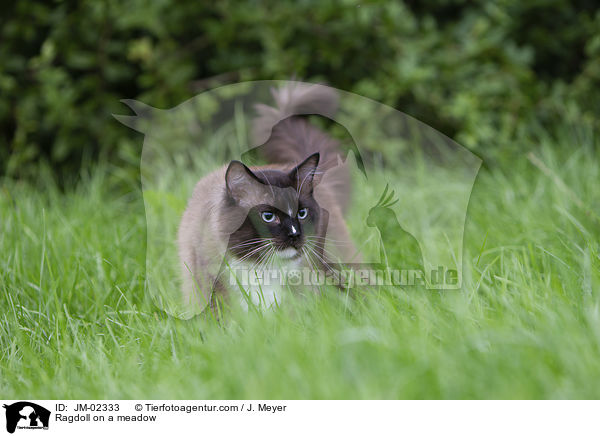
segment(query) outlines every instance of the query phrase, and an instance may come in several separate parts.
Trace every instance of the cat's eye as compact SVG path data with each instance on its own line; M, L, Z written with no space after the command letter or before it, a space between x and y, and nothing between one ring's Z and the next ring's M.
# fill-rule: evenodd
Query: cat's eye
M305 219L308 215L308 210L307 208L303 208L299 210L297 216L300 219Z
M262 211L261 216L264 222L270 223L274 221L275 219L275 214L272 212L265 211L267 212L263 212Z

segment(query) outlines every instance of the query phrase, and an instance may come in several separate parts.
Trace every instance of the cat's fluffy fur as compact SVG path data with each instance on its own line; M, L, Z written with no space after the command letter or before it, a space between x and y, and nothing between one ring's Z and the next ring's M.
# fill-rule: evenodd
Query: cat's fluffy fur
M333 261L349 261L357 255L350 240L342 214L349 201L349 177L346 165L342 164L339 144L304 118L296 115L314 113L331 116L337 108L337 96L334 89L319 85L293 84L273 92L276 106L257 105L257 117L254 121L254 136L260 140L269 139L257 148L270 165L250 168L250 180L255 179L256 185L236 197L229 185L237 180L230 172L239 171L243 175L245 167L239 162L230 163L203 177L197 184L180 223L178 243L183 279L183 292L187 301L202 308L211 302L213 293L229 294L232 290L228 280L223 274L224 261L234 260L239 255L230 250L232 235L242 227L249 225L247 219L249 212L256 204L275 201L271 196L280 198L288 187L270 183L269 177L285 178L285 174L304 171L312 181L311 191L304 194L312 196L328 217L325 230L314 238L319 241L332 240L333 244L323 246L322 258L326 254L336 257ZM315 263L301 257L297 263L307 267L315 267ZM298 165L310 166L311 162L319 166L309 173ZM299 191L299 186L292 183L291 187Z

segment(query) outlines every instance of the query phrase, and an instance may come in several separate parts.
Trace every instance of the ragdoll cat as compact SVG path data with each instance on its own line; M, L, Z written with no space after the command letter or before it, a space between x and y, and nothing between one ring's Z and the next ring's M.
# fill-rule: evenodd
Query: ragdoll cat
M296 113L332 113L336 106L336 93L330 88L318 85L295 84L273 92L277 107L257 106L259 115L254 122L255 135L265 135L270 139L257 149L270 164L251 168L236 160L204 177L198 182L180 223L178 238L179 253L182 267L184 295L191 304L198 304L203 308L214 301L215 296L238 297L244 306L248 300L268 306L281 302L285 292L278 279L268 283L259 279L269 273L304 269L327 271L330 262L356 258L356 252L349 237L343 215L349 196L349 178L346 165L342 163L338 143ZM303 283L307 289L316 289L308 283Z

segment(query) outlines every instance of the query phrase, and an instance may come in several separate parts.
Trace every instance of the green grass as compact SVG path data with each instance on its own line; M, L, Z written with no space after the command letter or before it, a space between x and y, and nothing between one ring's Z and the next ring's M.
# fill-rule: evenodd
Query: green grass
M273 312L236 313L221 326L208 318L198 317L188 321L163 316L144 288L146 241L144 206L139 190L117 195L108 181L116 169L102 165L94 170L76 187L63 193L43 174L38 185L5 181L0 189L0 398L545 398L600 398L600 223L598 219L600 199L598 158L590 139L560 147L547 138L536 153L538 167L525 156L515 156L507 166L481 170L470 202L465 237L463 290L453 291L418 291L414 289L379 289L350 298L334 293L297 302Z

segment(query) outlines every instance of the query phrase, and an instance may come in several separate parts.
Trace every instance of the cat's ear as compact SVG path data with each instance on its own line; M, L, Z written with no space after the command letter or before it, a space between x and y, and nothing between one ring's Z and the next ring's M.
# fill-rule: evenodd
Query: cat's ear
M230 197L237 201L240 201L246 199L255 195L257 190L261 188L262 184L256 177L248 167L241 162L236 160L230 162L225 175L227 191Z
M317 169L319 163L320 155L319 153L314 153L293 169L289 175L297 182L297 192L303 192L310 193L313 189L314 180Z

